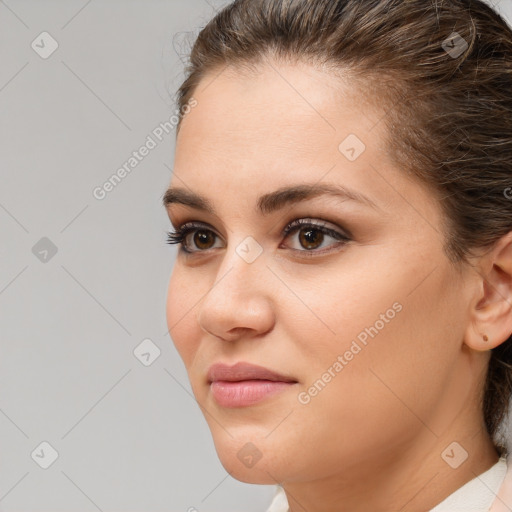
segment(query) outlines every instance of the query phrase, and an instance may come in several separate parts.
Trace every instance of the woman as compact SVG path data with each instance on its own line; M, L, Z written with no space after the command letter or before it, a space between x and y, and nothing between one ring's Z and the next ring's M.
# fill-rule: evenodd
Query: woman
M168 240L180 246L169 285L167 319L171 336L187 369L192 389L209 425L221 463L235 479L256 484L280 484L270 511L361 512L485 511L512 508L506 488L512 477L505 477L507 449L504 426L512 384L512 32L501 17L483 2L476 0L238 0L227 6L202 30L192 50L188 76L179 91L179 107L184 114L177 136L174 173L164 200L174 230Z

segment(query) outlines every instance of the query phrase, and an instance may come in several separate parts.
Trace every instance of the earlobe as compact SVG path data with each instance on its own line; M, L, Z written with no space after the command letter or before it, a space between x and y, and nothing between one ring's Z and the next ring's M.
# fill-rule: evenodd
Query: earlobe
M499 240L491 250L480 257L474 269L479 273L479 291L470 312L471 320L466 333L465 342L470 348L479 351L484 351L492 349L504 342L511 336L512 330L512 231Z

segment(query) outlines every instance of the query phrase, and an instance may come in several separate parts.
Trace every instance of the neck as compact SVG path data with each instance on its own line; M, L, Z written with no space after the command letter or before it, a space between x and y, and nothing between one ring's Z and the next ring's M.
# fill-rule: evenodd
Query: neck
M291 512L368 512L388 512L393 509L402 512L424 512L430 510L462 486L491 467L499 460L499 456L478 414L471 415L464 412L457 417L457 422L437 437L430 429L423 429L410 445L392 451L391 455L380 454L369 462L356 464L345 468L343 472L317 481L283 483ZM466 426L477 425L472 429ZM453 445L455 439L458 445Z

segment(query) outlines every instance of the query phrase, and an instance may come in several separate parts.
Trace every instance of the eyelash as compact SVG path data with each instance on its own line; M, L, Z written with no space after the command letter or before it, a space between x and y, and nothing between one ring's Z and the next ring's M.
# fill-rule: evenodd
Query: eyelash
M307 219L296 219L287 225L283 230L282 237L287 238L292 233L306 227L312 228L332 237L339 241L343 245L352 240L350 237L327 227L324 223L317 223ZM219 236L212 230L202 224L191 222L177 227L174 232L167 232L167 244L181 244L180 250L188 254L204 252L208 250L192 250L187 249L184 243L188 235L196 231L210 231L217 237ZM309 256L314 256L314 253L323 253L327 250L305 249L290 249L298 252L305 253Z

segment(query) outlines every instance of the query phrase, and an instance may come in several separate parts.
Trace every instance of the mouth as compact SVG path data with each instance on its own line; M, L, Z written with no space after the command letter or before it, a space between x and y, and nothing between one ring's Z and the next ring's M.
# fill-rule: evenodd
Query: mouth
M209 385L214 399L220 407L233 408L250 406L288 389L299 382L290 376L280 374L267 368L243 362L230 366L218 363L210 366L207 376Z

